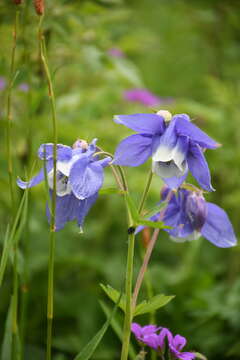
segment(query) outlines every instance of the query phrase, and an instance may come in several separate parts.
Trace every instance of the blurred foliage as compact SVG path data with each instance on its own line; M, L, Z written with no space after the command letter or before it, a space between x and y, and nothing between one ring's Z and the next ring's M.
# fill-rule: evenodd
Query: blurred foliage
M174 97L174 103L161 105L174 113L186 112L206 131L224 146L216 151L210 151L206 154L212 174L215 193L207 195L207 199L216 203L227 211L238 235L240 231L239 219L240 207L239 167L240 161L240 3L233 0L189 1L185 0L94 0L53 0L47 1L44 25L51 68L54 75L59 131L59 142L71 145L77 137L89 140L97 136L99 146L113 153L116 144L131 131L112 122L113 115L152 111L139 104L126 103L122 91L136 87L146 87L160 97ZM219 249L204 240L181 244L172 243L162 232L153 255L149 271L154 293L176 294L175 298L165 307L157 311L157 323L189 338L189 348L203 353L210 359L240 359L239 337L240 333L239 311L240 307L239 247L232 249ZM119 291L123 285L127 246L127 233L122 196L113 194L101 196L86 220L83 235L79 234L76 224L70 223L57 235L55 279L54 360L72 359L99 329L106 319L97 299L106 299L98 283L110 284ZM20 72L14 86L13 99L13 124L14 176L25 176L25 171L31 168L40 143L52 141L51 117L46 85L39 59L37 36L38 19L34 12L31 0L26 0L21 11L20 33L17 49L17 68ZM31 190L28 223L21 239L21 276L20 309L25 311L26 319L20 317L20 329L26 334L25 359L44 359L45 345L48 239L48 225L45 217L44 184ZM10 1L0 3L0 33L1 43L0 76L7 79L9 70L15 6ZM2 242L10 218L6 150L3 146L0 157L1 171L0 177L1 195L0 199L1 235ZM120 343L113 330L109 330L92 358L98 360L119 359ZM150 162L138 168L126 169L133 197L139 202L146 179ZM0 312L0 339L4 338L4 330L11 296L12 273L10 265L1 291ZM0 110L1 142L5 145L6 120L5 116L6 92L0 90ZM160 179L154 178L148 202L150 208L159 200ZM135 273L140 265L141 235L136 246ZM111 57L108 52L113 47L123 50L124 57ZM116 186L108 169L104 185ZM144 325L150 320L147 314L136 319ZM22 83L29 84L29 91L24 92L18 87ZM141 300L147 297L145 287L141 293ZM16 194L20 200L21 191L16 188Z

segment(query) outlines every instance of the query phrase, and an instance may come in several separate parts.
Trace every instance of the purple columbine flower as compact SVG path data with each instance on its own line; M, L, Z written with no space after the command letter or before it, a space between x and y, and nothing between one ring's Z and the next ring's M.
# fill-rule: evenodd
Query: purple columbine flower
M210 172L203 153L205 149L216 149L219 145L215 141L191 122L189 116L185 114L179 114L172 117L168 111L162 110L155 114L116 115L114 119L116 123L122 124L137 132L137 134L132 135L123 140L118 146L116 150L114 163L118 165L129 166L137 166L143 164L148 158L152 157L152 168L153 172L160 176L169 187L176 188L180 186L187 176L189 170L203 188L209 191L213 190L211 183Z
M57 144L57 162L56 167L57 171L56 194L56 213L55 226L57 231L63 228L67 222L77 219L78 224L81 228L85 217L93 204L96 200L104 179L104 173L103 169L109 164L111 158L107 158L100 160L94 155L96 151L96 140L95 138L89 146L85 141L81 140L76 141L72 148L61 144ZM38 151L39 158L46 161L46 168L50 193L52 195L53 183L53 144L49 143L41 145ZM39 173L28 182L25 182L19 179L17 181L18 186L23 189L35 186L44 180L44 168L42 168ZM47 216L50 221L50 212L47 208Z
M4 77L0 77L0 91L5 89L6 85L6 81Z
M136 88L134 89L128 90L123 93L124 99L130 102L137 102L149 107L153 107L158 105L163 102L163 100L148 90L146 89Z
M167 226L171 226L173 229L165 229L170 235L172 240L179 242L189 241L198 239L201 235L216 246L223 248L231 247L237 244L237 240L232 225L225 211L218 206L205 200L201 192L190 191L185 189L179 189L177 193L172 192L172 195L167 206L163 211L162 219ZM169 188L165 188L162 194L162 200L165 200L167 195L172 189ZM161 211L150 218L153 221L157 221L161 215ZM137 233L143 229L143 226L137 228L136 233Z

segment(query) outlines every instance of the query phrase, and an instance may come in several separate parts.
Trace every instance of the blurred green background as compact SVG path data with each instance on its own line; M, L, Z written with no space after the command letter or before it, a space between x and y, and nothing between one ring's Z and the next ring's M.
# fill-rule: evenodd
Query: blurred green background
M146 88L164 100L158 107L176 113L187 112L202 129L224 146L215 151L208 151L206 155L212 175L213 185L217 191L206 196L208 201L213 201L227 211L238 236L240 232L239 218L240 210L240 124L240 2L232 0L167 1L163 0L91 0L46 0L46 12L44 26L51 69L54 74L57 107L59 142L70 145L78 138L90 140L97 137L99 146L113 153L116 144L131 131L112 122L113 115L153 111L142 104L129 102L124 99L124 91L134 88ZM240 359L240 309L239 246L232 249L218 249L204 239L190 243L176 244L161 233L151 261L149 273L154 293L176 294L176 299L157 312L157 323L185 336L189 341L188 348L204 353L209 359ZM55 284L54 360L72 359L96 332L106 319L98 300L107 300L98 283L104 283L120 289L123 284L127 249L127 238L123 199L117 195L102 195L92 209L84 224L84 234L80 234L75 222L69 224L57 234ZM36 158L36 151L41 143L52 141L51 114L45 79L39 60L37 34L38 20L30 0L25 0L20 19L20 30L16 56L16 68L20 71L13 90L13 123L12 134L14 158L14 177L23 176ZM25 321L20 318L21 330L24 330L26 343L24 359L44 359L46 330L47 263L49 234L45 213L45 199L44 184L31 190L28 222L20 241L21 253L20 280L20 310L25 309ZM10 210L5 139L6 119L6 92L4 87L0 90L1 162L0 187L1 249L6 226L10 219ZM9 72L15 7L10 1L0 3L0 34L1 44L0 77L7 82ZM93 358L97 360L119 359L121 344L113 329L109 329ZM0 294L0 338L2 342L12 287L12 271L9 265ZM140 167L126 169L133 198L138 202L145 184L150 162ZM158 201L162 183L155 177L147 203L150 208ZM137 237L135 267L135 273L140 268L141 235ZM107 168L104 186L115 186L111 173ZM113 48L121 49L123 56L114 56L108 51ZM135 318L142 324L148 324L149 316ZM146 298L146 288L142 287L141 298ZM16 188L16 196L20 199L22 192ZM173 98L169 105L163 98Z

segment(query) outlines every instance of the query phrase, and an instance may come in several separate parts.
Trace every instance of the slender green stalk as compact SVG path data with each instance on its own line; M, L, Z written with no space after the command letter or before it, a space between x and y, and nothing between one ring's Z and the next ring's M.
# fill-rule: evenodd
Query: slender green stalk
M125 287L126 295L126 305L124 322L123 335L123 339L121 356L121 360L127 360L128 358L129 347L131 331L132 313L132 290L133 270L134 248L135 240L135 236L134 232L130 234L129 233L128 244L127 266L126 273L126 283Z
M54 91L53 86L52 79L47 60L45 43L41 28L43 16L40 16L39 23L39 37L40 55L47 81L48 87L48 94L50 99L52 115L53 137L54 146L53 147L53 183L52 204L51 209L50 232L49 257L48 268L48 286L47 309L47 346L46 359L51 360L52 336L53 309L54 293L54 266L55 244L55 228L56 206L56 173L57 151L57 125L56 112Z
M7 154L8 168L9 186L11 202L12 210L14 213L15 208L13 179L13 175L12 154L11 138L12 116L12 90L13 86L16 76L14 76L15 66L15 57L17 42L17 38L19 18L20 11L16 9L16 12L13 33L13 40L11 58L10 72L8 88L7 93L7 134Z
M146 273L149 261L153 250L160 231L160 229L155 229L152 236L147 248L143 261L141 268L138 274L136 284L134 289L132 305L134 310L136 305L138 296L144 277L145 273ZM163 219L166 208L160 213L158 221L160 221ZM173 194L171 190L167 196L166 201L167 202L169 202Z
M143 209L147 196L149 191L152 180L153 174L152 170L150 170L146 185L141 199L138 211L141 216L141 213Z
M7 155L8 167L9 187L11 203L12 215L14 217L15 209L15 200L14 193L13 174L12 151L11 129L12 127L12 90L14 82L16 78L15 69L15 62L17 42L19 20L20 10L16 9L15 19L13 31L13 40L11 58L10 72L8 88L7 95ZM18 284L17 261L17 257L18 245L17 242L14 246L13 271L13 300L12 323L12 358L13 360L17 359L18 355L17 343L18 331Z
M124 190L124 185L119 177L119 174L117 170L116 170L114 165L110 163L109 165L112 171L114 177L118 186L119 186L119 189L124 191L125 189ZM106 155L112 158L112 159L114 158L113 154L110 153L102 150L103 149L99 148L101 150L97 152L93 155L95 156L102 155Z
M19 359L18 338L18 275L17 268L18 266L17 261L18 263L17 254L17 245L14 246L14 250L13 269L14 269L13 274L13 298L12 319L12 360L16 360Z
M131 325L133 314L133 310L134 308L132 300L132 293L133 271L134 249L135 241L135 237L133 225L133 221L131 215L130 209L129 209L127 201L125 201L128 214L129 224L129 228L128 251L127 259L126 280L126 306L124 322L123 336L123 340L121 356L121 360L128 360L129 345L131 332ZM152 171L150 171L147 182L140 204L139 209L140 214L143 209L153 176ZM123 169L119 166L118 168L120 174L124 188L128 193L128 188L125 175Z

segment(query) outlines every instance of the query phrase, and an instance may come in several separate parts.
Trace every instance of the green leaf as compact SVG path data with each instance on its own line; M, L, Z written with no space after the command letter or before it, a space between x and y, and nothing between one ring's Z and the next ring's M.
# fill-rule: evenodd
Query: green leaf
M120 340L121 342L123 337L123 332L122 328L121 319L119 316L116 316L112 319L111 324L111 325L114 331ZM110 310L108 305L104 302L100 301L100 304L103 311L108 318L110 314ZM129 347L129 357L133 360L136 358L136 354L134 348L130 342Z
M148 211L144 214L143 219L149 220L148 219L162 210L167 204L167 202L165 201L163 201L154 207L148 210L146 210Z
M169 296L165 296L164 294L160 294L153 297L147 301L148 300L145 300L141 303L137 305L135 310L134 312L134 316L135 316L147 313L152 312L158 309L159 308L164 306L169 302L175 297L175 295Z
M126 199L129 209L131 213L132 218L135 224L136 222L136 225L139 218L139 214L136 206L134 203L134 202L130 196L129 193L126 193Z
M109 285L106 286L102 284L100 284L100 285L103 290L112 301L116 304L118 300L120 293ZM124 311L125 311L126 305L126 299L124 294L123 294L120 301L119 302L118 306Z
M117 188L109 187L105 187L107 188L102 188L99 192L100 195L113 194L120 194L120 195L124 194L124 191Z
M137 225L142 225L154 228L162 229L165 228L172 228L168 226L165 226L163 222L158 221L154 222L155 221L146 220L139 218L137 222Z
M149 226L149 227L161 229L166 228L172 228L168 226L165 226L163 222L160 221L154 222L150 220L146 220L146 216L142 217L140 217L137 209L132 199L128 193L126 195L126 199L129 209L132 218L135 226L140 225ZM158 205L158 209L154 214L159 211L160 211L161 207L159 206ZM162 207L166 205L164 203ZM156 210L155 208L154 211Z
M122 294L119 294L119 296L113 309L113 310L106 321L102 327L92 339L74 359L75 360L86 360L90 359L97 347L101 341L111 322L120 303Z
M193 350L193 354L194 353L196 358L202 360L207 360L207 357L202 354L198 352L194 352Z

